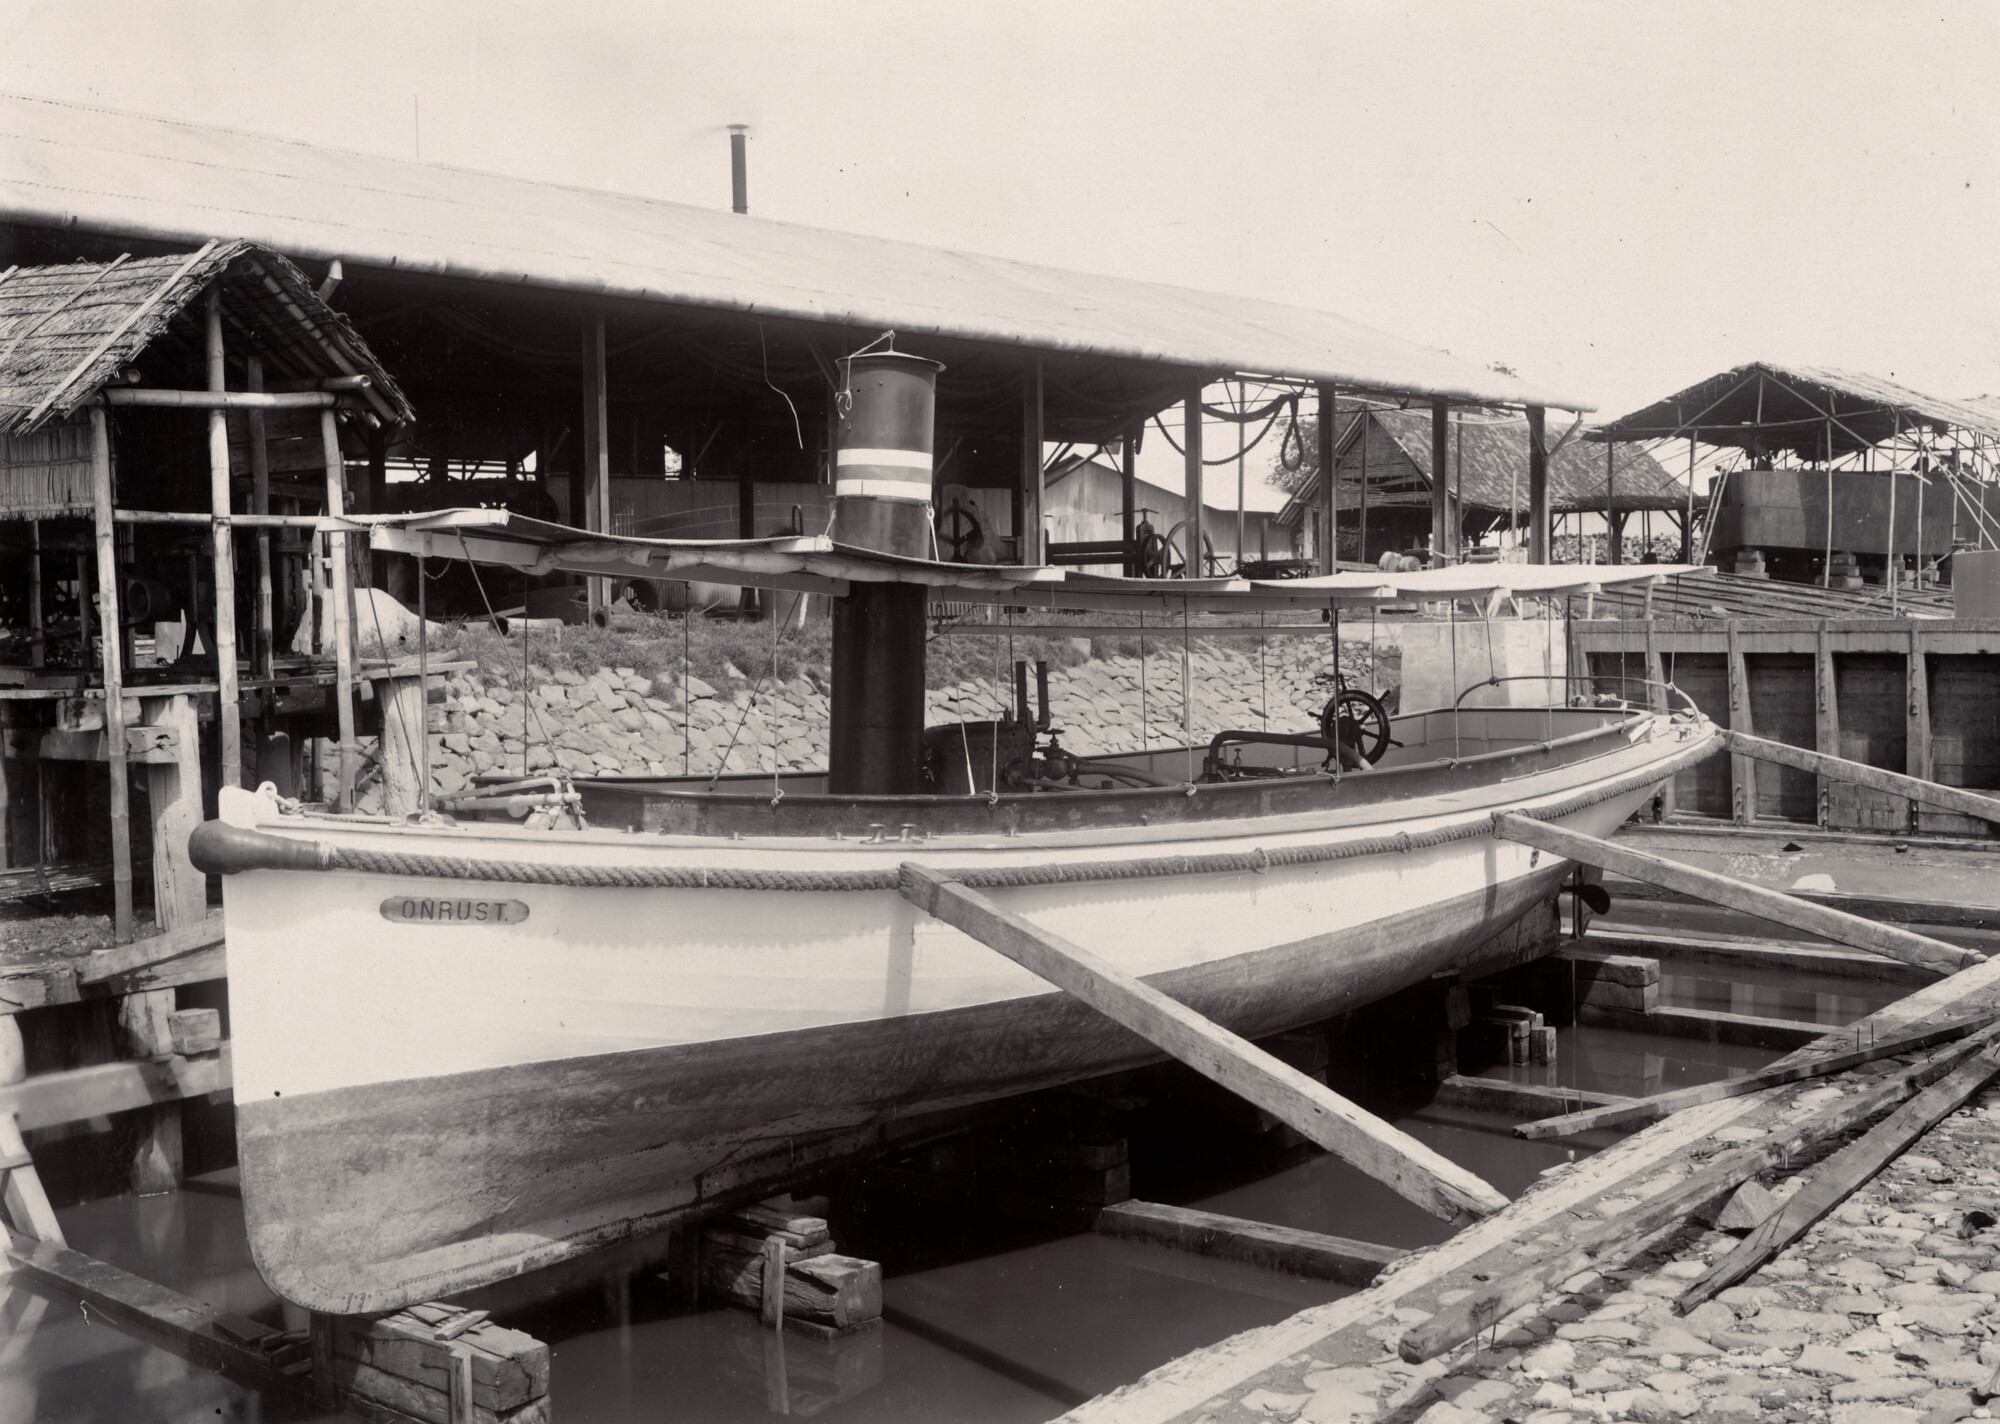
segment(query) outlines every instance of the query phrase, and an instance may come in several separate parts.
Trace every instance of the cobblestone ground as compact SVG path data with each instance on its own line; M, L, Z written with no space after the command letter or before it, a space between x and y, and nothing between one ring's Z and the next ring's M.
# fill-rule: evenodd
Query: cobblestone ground
M1577 1289L1537 1306L1540 1313L1473 1353L1410 1367L1395 1357L1394 1342L1427 1311L1399 1308L1368 1330L1383 1353L1374 1363L1326 1365L1308 1354L1295 1357L1190 1417L1216 1424L1263 1420L1345 1424L1387 1419L1435 1424L1570 1424L1582 1421L1826 1421L1830 1424L1938 1424L1993 1415L1984 1388L2000 1363L2000 1095L1989 1090L1937 1128L1762 1271L1680 1318L1671 1312L1670 1299L1738 1241L1720 1230L1681 1239L1673 1255L1643 1258L1633 1268L1565 1283ZM1444 1305L1466 1295L1446 1292Z

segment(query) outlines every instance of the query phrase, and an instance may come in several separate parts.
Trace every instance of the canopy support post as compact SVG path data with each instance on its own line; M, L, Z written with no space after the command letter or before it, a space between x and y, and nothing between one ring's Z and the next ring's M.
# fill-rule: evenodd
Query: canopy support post
M113 941L122 944L132 939L133 904L128 771L120 638L119 583L115 562L111 449L106 412L96 405L89 409L93 473L95 553L103 656L104 714L108 762L114 898ZM88 665L89 645L88 618L82 620L84 662ZM87 611L89 598L80 579L78 605Z
M1183 416L1184 434L1184 514L1183 533L1187 543L1184 552L1184 577L1200 578L1205 571L1202 553L1204 546L1202 380L1196 375L1184 400Z
M218 723L220 742L220 786L242 786L240 699L238 684L229 452L225 410L210 409L207 419L212 501L215 600L214 615L215 651L218 669ZM207 290L205 344L208 390L218 392L225 390L221 283L219 277ZM108 619L105 626L107 652L119 629Z
M1140 572L1138 552L1135 547L1137 486L1136 465L1136 445L1144 424L1136 424L1124 434L1121 450L1121 525L1124 550L1123 572L1127 577L1138 576Z
M605 318L601 308L591 307L583 313L581 363L583 413L580 480L584 497L583 526L591 532L611 533L608 446L608 421ZM593 576L586 580L588 609L593 623L609 602L609 580Z
M1045 439L1043 364L1040 357L1028 361L1023 378L1021 441L1019 480L1020 526L1018 532L1019 564L1038 567L1046 562L1044 543L1045 475L1043 463Z
M1338 499L1336 460L1337 438L1337 389L1333 383L1322 382L1317 385L1318 411L1317 460L1321 483L1322 528L1324 535L1319 571L1328 576L1338 571L1337 529Z

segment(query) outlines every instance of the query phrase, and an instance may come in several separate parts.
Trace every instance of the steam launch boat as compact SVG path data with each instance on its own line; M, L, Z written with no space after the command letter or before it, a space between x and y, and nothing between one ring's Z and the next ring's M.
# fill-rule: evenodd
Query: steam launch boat
M1526 598L1685 573L1685 569L1484 565L1285 580L1150 580L932 561L929 507L934 362L886 351L845 363L830 536L707 543L606 537L497 511L465 510L367 520L375 549L533 570L712 581L830 597L834 611L830 761L824 778L709 784L700 778L577 783L587 815L517 821L343 816L233 789L192 841L197 864L224 879L243 1197L255 1261L279 1294L320 1312L369 1313L462 1291L775 1190L815 1163L878 1148L895 1122L1156 1061L1191 1034L1257 1038L1353 1008L1471 959L1558 888L1569 863L1493 833L1501 811L1607 836L1678 770L1714 750L1716 729L1690 707L1668 711L1657 688L1612 702L1553 694L1545 706L1453 706L1389 716L1353 697L1303 732L1225 731L1208 746L1076 759L1046 744L1028 716L924 727L926 604L1185 613L1315 609L1329 617L1391 601ZM1058 987L1019 947L1036 944L1103 991L1098 1000ZM1154 1004L1159 1027L1092 1006L1104 996Z

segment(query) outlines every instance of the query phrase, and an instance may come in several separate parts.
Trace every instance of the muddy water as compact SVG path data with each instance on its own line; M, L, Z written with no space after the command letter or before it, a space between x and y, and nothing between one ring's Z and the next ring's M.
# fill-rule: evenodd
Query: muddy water
M1197 1347L1346 1294L1345 1287L1127 1241L1001 1222L976 1211L911 1207L850 1184L834 1201L834 1227L843 1249L883 1261L886 1324L878 1331L839 1343L770 1336L749 1314L728 1308L684 1309L673 1286L650 1273L583 1291L507 1319L553 1344L555 1417L563 1424L760 1419L783 1412L837 1421L1040 1421ZM1275 1154L1242 1115L1204 1113L1178 1101L1157 1101L1136 1120L1131 1143L1135 1195L1405 1248L1442 1240L1446 1229L1371 1180L1322 1153ZM237 1387L89 1317L73 1304L14 1287L0 1307L0 1424L32 1420L170 1421L310 1418L313 1412ZM115 1198L63 1210L65 1228L78 1248L247 1316L293 1327L251 1266L227 1173L175 1195L149 1199ZM1752 1071L1776 1053L1594 1028L1562 1029L1556 1066L1486 1070L1489 1075L1619 1093L1652 1093ZM1509 1118L1379 1102L1371 1104L1419 1139L1514 1196L1542 1172L1590 1148L1514 1139ZM1765 1016L1842 1023L1886 1000L1847 981L1813 981L1791 974L1772 981L1669 976L1663 999Z

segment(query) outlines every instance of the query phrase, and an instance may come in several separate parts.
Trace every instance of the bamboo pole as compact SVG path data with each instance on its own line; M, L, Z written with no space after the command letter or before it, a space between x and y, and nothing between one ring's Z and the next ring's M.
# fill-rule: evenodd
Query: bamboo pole
M233 410L257 411L334 408L342 403L339 393L317 391L295 392L232 392L219 387L198 391L113 386L101 393L106 405L154 408L186 408L219 411Z
M31 540L29 592L30 666L38 668L45 665L44 596L44 574L40 520L35 520L30 523Z
M220 785L227 787L242 786L242 760L236 636L233 533L230 526L231 500L228 437L224 409L217 407L208 411L208 434L211 506L215 519L213 532L215 649L218 669L218 722L220 746ZM205 356L209 391L220 394L225 388L221 282L219 278L208 289L205 316Z
M1512 812L1499 812L1494 815L1495 835L1647 883L1657 885L1848 945L1946 974L1985 961L1979 953L1813 903L1737 879L1637 851L1601 839Z
M107 418L103 409L92 408L90 414L93 478L93 504L98 590L103 657L104 712L110 781L110 810L114 893L113 938L117 944L132 939L133 908L129 790L120 642L119 593L115 559L115 538L111 514L113 498L111 453ZM88 594L80 584L79 607L88 607ZM84 619L84 642L87 663L88 627Z
M984 895L923 866L906 862L901 868L901 894L912 903L1084 1001L1160 1049L1285 1122L1435 1216L1451 1221L1488 1215L1506 1207L1507 1199L1485 1182L1293 1068L1097 955L1012 915Z
M336 702L340 743L338 761L337 806L340 811L351 810L358 763L353 701L354 679L354 631L350 614L347 534L336 527L327 533L331 574L336 667ZM344 516L344 471L335 412L327 408L321 414L321 433L325 466L327 515L337 519Z
M256 535L257 580L252 665L255 675L268 678L273 671L275 652L274 621L274 594L272 582L271 539L268 527L260 527ZM260 517L269 516L269 465L264 414L260 409L246 411L248 452L252 475L252 513ZM264 385L262 359L254 355L247 357L247 384L251 392L260 392Z

